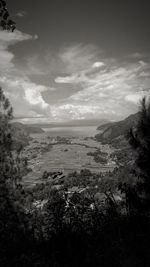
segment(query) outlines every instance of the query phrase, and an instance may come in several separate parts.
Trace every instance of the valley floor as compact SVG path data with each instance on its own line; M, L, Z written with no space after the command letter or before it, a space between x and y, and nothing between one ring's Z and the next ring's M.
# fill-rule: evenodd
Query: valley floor
M101 172L112 171L116 166L115 162L111 161L110 154L114 151L107 145L102 145L91 137L57 137L50 137L46 134L32 134L32 139L29 145L24 152L24 156L26 156L28 160L28 166L31 170L28 175L24 177L23 181L26 186L32 186L43 181L41 179L44 171L51 172L58 171L62 170L65 175L74 171L79 171L82 169L88 169L92 172L96 172L97 173ZM107 153L107 164L103 164L99 162L95 162L93 155L88 155L88 153L93 153L99 150Z

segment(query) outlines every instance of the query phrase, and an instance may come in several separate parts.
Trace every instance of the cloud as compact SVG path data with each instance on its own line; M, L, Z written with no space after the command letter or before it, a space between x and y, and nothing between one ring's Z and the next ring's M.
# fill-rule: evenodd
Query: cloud
M0 32L0 39L2 46L7 47L10 45L12 45L19 42L31 39L34 39L35 37L28 34L22 33L21 31L17 30L13 31L15 32L1 31Z
M75 44L77 45L72 45L72 46L61 49L61 51L59 55L60 59L64 64L65 71L68 73L77 72L84 70L90 67L92 62L93 62L93 64L96 59L98 51L96 47L93 45L89 45Z
M78 84L79 80L78 74L74 74L70 76L60 77L56 77L55 80L56 83L76 83L77 82Z
M94 118L95 114L95 113L99 112L97 107L91 106L93 105L89 106L76 104L63 104L65 105L61 105L58 107L53 106L52 112L53 118L58 118L64 120L70 120L70 118L75 120L78 119L84 119L88 117L89 114L91 118L92 114Z
M144 95L150 96L150 62L142 57L127 58L123 60L108 58L100 49L93 45L74 44L69 47L64 47L59 50L52 53L51 51L27 56L22 63L21 59L16 64L15 55L9 50L9 46L14 45L19 42L23 42L29 40L35 40L38 36L33 36L17 31L15 35L2 32L0 36L0 55L2 55L0 65L0 82L3 86L7 95L10 99L14 109L15 116L26 122L42 122L78 119L87 119L104 118L112 120L121 119L137 111L140 99Z
M21 11L15 14L17 15L14 16L21 18L25 17L27 14L27 12L25 11Z
M57 83L64 84L62 83L69 84L77 84L81 83L80 84L86 81L87 79L85 75L86 71L82 71L84 72L77 73L67 76L61 77L57 77L55 78L55 82Z
M51 110L51 115L52 113L53 120L57 121L59 120L61 121L66 120L64 121L71 120L89 119L102 118L111 119L113 115L113 117L118 118L118 116L114 110L112 110L106 103L106 108L105 106L101 106L95 105L95 107L92 103L90 104L83 103L81 104L73 103L71 104L68 103L64 104L57 106L54 105Z
M19 42L30 40L34 40L38 37L36 36L32 36L28 34L23 33L17 30L14 32L0 31L0 59L1 57L0 64L0 71L4 70L8 72L10 69L10 68L14 67L13 61L14 55L13 53L8 50L9 48L9 46L13 45Z
M2 86L5 90L5 93L10 100L13 107L15 107L14 112L15 116L26 116L33 115L33 113L37 115L40 114L45 115L49 115L50 111L49 104L45 102L42 96L42 93L51 89L41 85L39 85L32 82L26 77L18 77L6 76L2 76L4 77L0 77L0 82Z
M33 39L33 40L37 40L38 39L38 35L36 34L34 34Z
M142 53L136 52L132 54L128 57L130 57L135 59L139 59L143 58L144 55Z
M104 62L96 61L97 57L100 52L94 45L85 45L79 44L70 47L64 48L59 55L61 61L64 65L64 72L68 73L67 74L66 76L59 76L55 78L55 82L58 83L72 83L76 84L84 82L87 79L86 74L93 72L93 70L103 67L105 64Z
M141 78L142 77L150 77L150 73L146 71L144 71L139 74Z
M92 68L99 68L105 66L104 62L94 62L92 66Z
M146 91L135 92L134 94L130 94L125 97L125 101L126 100L134 104L140 104L142 98L145 97L149 97L150 95L150 88L149 90L145 92Z
M0 83L6 95L10 99L11 103L14 108L14 116L33 116L38 117L42 115L46 116L50 116L50 108L48 103L44 100L43 95L44 92L54 90L54 88L48 87L32 82L29 77L18 69L17 68L13 61L15 57L14 53L9 51L9 47L19 42L23 42L29 40L37 40L37 35L32 36L28 34L23 33L17 30L14 33L3 31L0 32L0 55L1 59L0 64Z
M150 95L150 77L149 73L150 69L150 62L147 62L137 55L134 56L134 60L120 61L113 59L114 60L108 58L102 54L98 53L96 49L89 49L89 56L87 46L84 47L79 45L74 47L72 47L65 52L61 58L66 64L67 75L56 77L55 82L62 84L70 84L71 95L65 101L72 106L67 106L72 112L70 113L83 116L83 110L87 110L88 117L93 115L91 104L94 108L96 117L101 115L110 117L115 118L124 117L132 113L137 111L139 100L145 95ZM80 68L76 68L81 62L84 62ZM78 90L74 90L74 85L77 86ZM71 58L71 63L69 60L69 55ZM75 67L72 66L73 60Z
M92 101L100 104L105 105L106 101L111 104L112 110L116 106L116 102L120 107L120 104L125 105L125 100L130 102L128 96L139 91L143 91L145 87L145 79L139 78L139 74L143 72L145 65L138 63L131 66L127 64L126 67L112 67L111 69L104 72L99 72L95 74L92 78L87 77L84 86L82 90L76 93L71 96L71 100L78 101L88 102ZM147 82L150 86L150 77ZM138 103L135 100L134 103ZM114 105L112 102L113 99Z

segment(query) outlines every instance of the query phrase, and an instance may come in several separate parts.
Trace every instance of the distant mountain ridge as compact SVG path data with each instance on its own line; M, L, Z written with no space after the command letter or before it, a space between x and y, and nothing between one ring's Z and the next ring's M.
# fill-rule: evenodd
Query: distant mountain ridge
M23 126L28 127L28 129L30 129L34 131L36 128L40 128L42 130L43 128L47 128L64 127L72 127L89 126L96 126L97 128L97 125L101 125L108 122L108 120L104 119L92 119L94 120L88 119L83 119L79 120L76 120L60 122L41 123L37 123L23 124L21 123ZM21 122L14 122L16 123L20 123Z
M103 143L114 144L118 142L119 143L125 143L125 135L127 132L131 127L135 127L138 121L138 119L140 114L138 111L138 113L130 115L125 119L121 121L116 122L112 122L108 123L102 125L97 128L101 132L95 136L96 140L97 140Z

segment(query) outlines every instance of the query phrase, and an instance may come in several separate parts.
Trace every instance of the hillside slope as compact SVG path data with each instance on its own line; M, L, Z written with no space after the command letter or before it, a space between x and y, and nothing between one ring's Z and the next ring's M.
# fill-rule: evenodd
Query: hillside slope
M28 125L17 122L13 122L12 124L13 126L14 127L18 129L22 130L28 134L37 133L42 133L45 131L43 130L39 127L38 126Z
M126 144L125 135L130 128L136 126L139 116L139 111L138 113L130 115L130 116L123 120L118 122L112 122L99 126L98 128L101 132L95 136L96 140L101 142L111 144L115 146L116 146L118 142L118 145L121 145Z
M28 126L30 125L25 125L21 123L15 122L12 123L12 128L13 144L13 148L15 149L19 149L19 147L26 147L24 146L28 145L30 138L30 134L35 133L41 133L45 132L40 128L38 127Z

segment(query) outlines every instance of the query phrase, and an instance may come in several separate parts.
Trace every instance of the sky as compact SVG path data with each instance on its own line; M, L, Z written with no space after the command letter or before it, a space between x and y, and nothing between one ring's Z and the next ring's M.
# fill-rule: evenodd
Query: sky
M124 118L138 111L141 98L144 96L149 97L150 91L150 30L149 1L145 0L67 0L32 0L28 1L24 0L7 0L7 6L13 20L16 22L17 28L13 33L4 31L0 31L0 85L11 102L14 109L14 116L20 121L26 123L38 123L59 122L84 119L92 120L96 119L119 120Z

